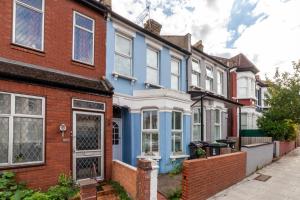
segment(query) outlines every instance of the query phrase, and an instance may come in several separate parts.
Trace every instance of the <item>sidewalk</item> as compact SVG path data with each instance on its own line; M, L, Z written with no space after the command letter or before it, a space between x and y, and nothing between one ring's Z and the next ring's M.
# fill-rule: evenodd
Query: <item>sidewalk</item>
M254 174L246 178L239 183L221 192L210 198L210 200L265 200L269 199L276 200L300 200L300 148L297 149L285 156L279 160L266 167ZM262 174L272 176L266 182L255 180L253 179Z

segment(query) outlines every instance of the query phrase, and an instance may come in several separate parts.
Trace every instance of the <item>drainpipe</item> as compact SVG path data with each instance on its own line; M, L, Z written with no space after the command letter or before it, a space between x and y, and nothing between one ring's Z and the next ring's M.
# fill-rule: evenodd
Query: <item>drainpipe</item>
M204 139L204 123L203 116L204 118L203 112L204 108L203 110L203 95L201 98L201 141L205 140Z
M241 107L239 107L239 150L241 150Z

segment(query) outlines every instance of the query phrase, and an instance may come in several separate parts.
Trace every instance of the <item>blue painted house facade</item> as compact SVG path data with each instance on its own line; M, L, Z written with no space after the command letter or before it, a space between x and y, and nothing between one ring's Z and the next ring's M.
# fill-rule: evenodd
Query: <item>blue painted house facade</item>
M190 53L186 50L169 42L160 36L153 30L147 30L136 25L113 12L108 16L107 29L107 49L106 53L107 63L106 77L112 84L115 89L115 93L113 99L114 108L113 121L113 156L114 158L135 166L138 158L151 158L159 161L160 173L165 173L174 167L174 163L188 157L188 145L191 140L191 109L192 101L190 96L187 92L187 61ZM154 20L152 24L159 26Z

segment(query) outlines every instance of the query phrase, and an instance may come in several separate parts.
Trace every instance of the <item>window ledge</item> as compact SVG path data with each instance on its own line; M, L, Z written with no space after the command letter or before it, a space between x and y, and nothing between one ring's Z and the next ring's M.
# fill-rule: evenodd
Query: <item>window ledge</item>
M170 159L178 159L191 157L188 155L172 155L171 154Z
M203 88L198 86L193 85L189 86L191 87L191 89L203 90Z
M130 80L133 85L137 80L137 78L130 76L125 75L115 72L113 72L112 75L116 81L118 78L121 78L125 79Z
M34 54L40 56L45 57L45 51L40 50L32 48L25 46L15 43L11 43L11 48L17 50L22 51L26 53Z
M144 155L141 155L137 156L137 159L147 159L148 158L156 160L161 160L161 156L150 156Z
M152 87L157 88L165 88L163 86L155 84L148 82L150 83L146 82L145 83L145 87L148 88Z

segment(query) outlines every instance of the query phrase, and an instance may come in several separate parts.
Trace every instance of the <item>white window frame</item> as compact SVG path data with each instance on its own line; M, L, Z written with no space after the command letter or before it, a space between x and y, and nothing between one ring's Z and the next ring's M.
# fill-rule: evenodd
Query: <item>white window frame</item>
M178 90L179 91L181 86L180 82L180 78L181 72L180 74L181 68L181 60L175 57L172 57L171 60L171 65L172 65L172 61L176 61L174 62L178 63L178 74L172 72L172 69L171 70L171 89L176 90ZM176 89L172 87L172 77L176 77L178 80L178 84ZM170 67L172 68L172 66Z
M220 95L224 95L224 71L220 70L217 70L217 93ZM220 78L220 77L222 77L221 81Z
M28 48L40 51L44 51L44 33L45 15L45 0L42 0L42 10L38 9L27 4L19 1L20 0L14 0L13 3L13 22L12 39L12 43ZM33 10L37 12L42 13L42 36L41 49L30 47L32 46L29 46L17 43L16 40L15 36L16 22L16 4L22 5L23 6L29 9Z
M133 39L129 37L124 34L117 32L115 34L115 39L114 54L114 58L116 54L117 55L125 58L130 59L130 72L129 76L134 76L133 75ZM121 37L125 39L130 41L131 55L129 56L117 51L116 48L116 39L117 37ZM127 76L129 75L123 74L117 70L116 71L116 67L115 60L114 61L114 71L118 73L119 74L126 76Z
M191 139L192 137L192 141L196 141L194 139L194 125L200 126L200 130L201 132L201 107L194 107L192 111L192 134ZM201 135L203 135L203 140L205 141L207 140L206 136L207 138L206 133L206 111L204 107L203 110L203 133L200 132L200 139L201 139ZM194 123L194 114L195 110L200 110L200 122L198 123Z
M216 128L218 125L219 129L219 139L222 139L222 129L221 131L222 125L222 120L221 122L222 118L222 110L220 109L215 109L215 119L218 118L216 116L217 110L219 113L219 123L215 122L217 121L215 120L214 127Z
M171 127L172 125L172 121L174 120L174 127L176 127L175 121L176 122L174 118L175 118L175 114L173 117L173 113L180 113L181 115L181 129L173 129L173 128L172 126L171 128L171 151L173 155L180 155L184 153L183 144L183 113L182 111L174 110L173 110L171 114ZM175 136L174 138L173 133L181 133L181 152L175 152L172 150L173 146L175 150ZM172 142L173 140L173 144Z
M150 69L158 71L157 72L157 83L153 83L149 80L148 76L150 75L147 73L146 76L147 83L151 83L157 85L161 84L160 83L160 51L150 46L147 46L146 53L148 49L149 50L155 52L157 55L157 68L156 68L152 66L148 65L148 63L146 63L147 70L149 67ZM148 56L148 55L149 54L145 55ZM146 73L147 71L146 69Z
M215 90L214 89L214 75L213 75L214 73L213 66L209 65L206 65L206 79L205 83L206 87L205 86L206 90L211 91ZM208 88L207 81L209 80L211 83L211 88ZM209 76L207 72L208 68L212 73L212 76Z
M94 59L95 41L95 20L79 12L75 11L73 11L73 31L72 48L72 60L74 60L74 61L90 65L94 65ZM82 30L86 31L93 34L92 40L93 38L92 53L92 61L91 63L82 61L77 59L75 59L75 29L78 28ZM85 28L78 25L76 25L76 15L80 15L82 17L92 21L93 23L93 30L91 31Z
M11 104L11 110L10 114L0 114L0 117L4 117L9 118L9 132L8 153L8 163L0 164L0 167L6 167L21 166L19 165L25 166L30 165L41 164L45 163L45 98L43 97L34 96L19 94L14 93L0 92L0 94L6 94L10 95L11 99L10 98ZM16 117L21 117L39 119L43 119L43 135L42 156L42 161L27 162L19 163L13 163L13 139L14 135L13 118ZM18 114L15 113L15 101L16 97L20 97L36 99L42 100L42 114L40 115Z
M155 156L153 157L161 155L160 154L160 141L159 124L159 111L156 109L143 109L141 112L141 117L142 115L141 122L142 131L141 138L141 155L144 156L150 156L148 157ZM143 152L143 135L144 133L157 133L158 137L158 150L157 152L153 152L152 149L152 134L150 136L150 144L151 142L150 148L150 152L148 152L154 155L148 155L147 153ZM152 127L152 113L154 110L157 114L157 129L144 129L144 112L150 112L150 127Z
M106 108L106 104L102 102L95 101L83 100L84 99L73 98L72 101L72 108L74 109L81 110L90 111L105 112ZM92 109L81 107L77 107L74 105L74 101L88 102L98 104L103 104L104 108L103 106L103 109Z
M191 85L194 86L199 87L200 89L201 85L201 63L199 59L192 58L192 66L191 73L192 71L191 80ZM199 72L193 69L193 62L197 62L199 68ZM197 77L197 84L196 86L193 82L193 75L196 75Z
M248 113L241 113L241 130L247 130L248 128L248 123L249 125L248 120ZM242 116L243 117L244 115L246 124L243 124Z

